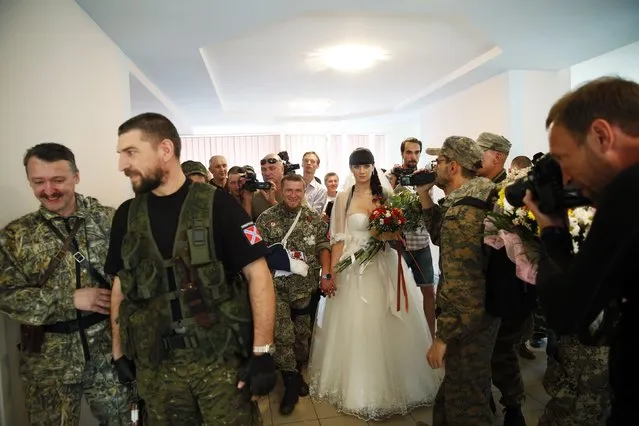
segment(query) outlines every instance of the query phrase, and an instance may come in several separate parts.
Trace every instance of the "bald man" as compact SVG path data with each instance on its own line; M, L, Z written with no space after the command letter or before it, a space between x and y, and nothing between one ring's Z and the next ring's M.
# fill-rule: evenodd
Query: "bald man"
M220 188L224 188L227 182L227 174L228 166L227 161L224 156L216 155L210 158L209 163L209 170L213 176L210 183Z

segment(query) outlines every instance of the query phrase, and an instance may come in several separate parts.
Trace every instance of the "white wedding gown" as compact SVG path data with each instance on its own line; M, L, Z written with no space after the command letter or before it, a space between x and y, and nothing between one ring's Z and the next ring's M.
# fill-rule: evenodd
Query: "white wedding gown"
M396 310L398 252L388 247L380 252L362 269L357 261L336 276L336 295L331 298L323 298L320 303L313 338L309 368L310 394L313 399L327 402L342 412L366 420L381 419L397 414L406 414L416 407L433 403L443 376L443 371L430 369L426 356L432 341L424 314L419 292L410 271L402 260L408 295L408 313L405 307L405 299L402 292L400 312ZM369 237L368 216L363 213L355 213L345 218L344 234L344 258L353 254L365 245Z

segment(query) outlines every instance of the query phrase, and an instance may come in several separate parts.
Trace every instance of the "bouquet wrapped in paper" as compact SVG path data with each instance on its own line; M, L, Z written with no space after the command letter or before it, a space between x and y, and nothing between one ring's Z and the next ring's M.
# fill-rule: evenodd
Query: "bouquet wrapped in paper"
M485 223L485 230L484 243L496 249L505 249L509 258L516 266L516 276L529 284L535 284L540 251L539 228L533 213L524 206L517 208L511 205L505 198L505 185L499 192L494 211L488 213ZM524 169L518 174L525 175L528 171ZM511 179L516 180L519 175L513 175Z

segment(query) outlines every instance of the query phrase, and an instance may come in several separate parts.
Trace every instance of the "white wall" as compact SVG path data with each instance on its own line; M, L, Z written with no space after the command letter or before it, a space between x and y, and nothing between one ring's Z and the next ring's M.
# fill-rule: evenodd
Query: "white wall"
M448 136L457 135L475 138L482 132L487 131L507 135L510 129L510 118L509 81L508 74L504 73L474 86L462 92L430 105L422 111L421 124L422 140L426 146L439 147Z
M575 65L570 68L572 88L590 80L606 75L616 75L639 82L639 41L628 45Z
M511 151L510 158L520 155L526 155L530 157L537 152L544 152L548 151L547 133L545 127L545 122L548 112L555 101L570 89L570 70L554 71L517 71L508 71L509 85L510 111L510 128L505 134L513 144Z
M97 197L106 204L116 206L130 196L129 183L118 170L115 149L117 138L117 127L130 115L129 76L126 59L115 45L81 9L71 0L24 1L6 0L0 6L0 62L2 66L0 81L0 139L2 154L0 158L0 199L4 200L0 212L0 227L9 221L37 208L38 204L26 182L22 159L25 149L44 141L55 141L65 144L74 151L81 174L79 192ZM26 424L21 386L18 376L15 347L17 342L15 326L11 324L0 341L1 391L0 424L9 426ZM85 409L83 424L93 424ZM8 320L0 319L0 330L4 330Z

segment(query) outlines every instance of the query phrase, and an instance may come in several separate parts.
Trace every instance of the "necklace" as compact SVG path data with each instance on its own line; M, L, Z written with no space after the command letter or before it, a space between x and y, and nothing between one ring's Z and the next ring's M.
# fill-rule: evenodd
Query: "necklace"
M370 190L354 190L354 193L357 194L372 194L372 191Z

